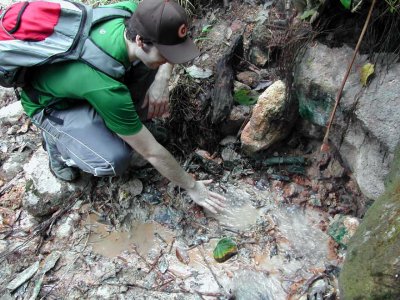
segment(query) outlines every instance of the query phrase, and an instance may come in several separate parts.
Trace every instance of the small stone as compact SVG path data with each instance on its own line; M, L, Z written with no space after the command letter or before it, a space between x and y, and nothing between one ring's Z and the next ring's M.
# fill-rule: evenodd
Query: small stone
M143 201L152 205L156 205L161 203L162 201L162 195L161 193L157 191L157 193L153 194L147 193L143 193L141 196L141 198Z
M237 105L232 108L232 109L228 117L221 125L220 132L225 135L231 135L235 136L238 132L241 127L242 127L243 123L247 120L250 115L251 111L251 106L245 105Z
M255 65L259 67L264 67L269 60L269 58L268 53L265 52L258 47L256 46L254 47L252 47L250 51L250 61Z
M28 157L28 153L26 152L18 153L20 152L15 152L10 155L10 156L8 160L3 164L2 168L5 174L5 178L9 180L13 178L23 170L23 168L24 164Z
M57 237L62 239L63 238L67 238L71 236L73 229L74 229L77 222L77 218L78 214L72 214L65 219L64 219L60 225L57 229L56 234Z
M141 194L143 190L143 185L141 181L139 179L135 178L121 185L119 190L120 196L120 197L124 198L125 197L133 197Z
M226 136L225 138L221 140L219 144L222 146L226 146L228 145L235 144L237 142L237 138L234 136L228 135L230 136Z
M15 135L19 129L19 126L18 125L14 125L12 126L7 130L7 134L10 135Z
M263 191L267 190L269 186L268 181L264 180L266 179L261 179L256 182L255 187L259 190Z
M328 230L328 234L339 244L345 248L346 248L348 243L350 239L354 234L359 225L359 220L354 217L337 214L334 218L329 226Z
M256 87L259 81L259 77L257 73L250 71L246 71L244 72L238 73L236 77L237 77L238 81L239 81L251 87Z
M224 167L228 169L233 169L236 165L241 163L241 156L233 149L229 146L227 146L222 150L221 155L223 162Z
M183 217L183 213L182 211L178 211L170 207L162 206L157 206L154 213L154 220L161 224L176 228L177 224L179 224Z
M295 183L289 183L289 184L285 186L284 191L284 196L287 197L292 197L297 196L301 193L303 192L304 188L301 186Z

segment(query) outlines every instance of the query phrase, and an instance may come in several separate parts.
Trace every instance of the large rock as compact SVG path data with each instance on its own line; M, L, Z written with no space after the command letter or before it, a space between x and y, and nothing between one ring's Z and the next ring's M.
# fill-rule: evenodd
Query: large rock
M241 135L242 148L248 155L252 155L259 151L264 150L268 148L275 143L285 138L289 132L295 119L292 112L287 110L294 107L287 105L286 86L283 81L278 81L274 83L262 93L253 109L252 117L245 127Z
M400 299L400 286L399 282L400 260L399 253L400 255L400 147L398 147L392 169L389 178L385 193L377 200L373 204L367 212L360 226L350 241L345 261L339 278L339 282L341 290L341 298L346 299Z
M371 81L367 88L363 88L360 82L360 70L367 61L365 56L358 56L345 86L334 121L330 136L330 140L339 151L345 163L353 173L363 194L371 199L376 199L384 192L384 178L388 173L395 147L400 142L400 64L394 64L390 66L376 66L375 77ZM301 117L319 126L326 126L333 106L336 95L345 74L354 50L346 46L332 49L317 43L307 49L295 71L295 89L299 102L299 110Z
M76 183L69 183L59 180L50 172L47 154L42 148L39 148L33 155L30 161L24 167L24 169L27 181L23 201L23 205L26 210L35 217L39 217L47 215L59 209L63 205L67 205L69 204L68 200L75 200L71 196L80 188L82 188L87 178L82 179Z

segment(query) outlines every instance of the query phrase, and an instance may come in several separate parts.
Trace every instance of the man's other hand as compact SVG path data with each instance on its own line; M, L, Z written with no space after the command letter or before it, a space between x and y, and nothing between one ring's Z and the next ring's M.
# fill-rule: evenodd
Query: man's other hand
M166 117L169 112L169 95L168 82L161 80L155 80L152 84L147 92L143 103L142 108L148 106L148 110L147 119L150 119L160 117Z
M217 213L221 212L225 210L225 202L226 198L219 194L211 191L204 185L211 183L213 180L205 180L203 181L196 181L194 187L191 189L187 189L188 194L192 198L195 203L212 212L213 213Z

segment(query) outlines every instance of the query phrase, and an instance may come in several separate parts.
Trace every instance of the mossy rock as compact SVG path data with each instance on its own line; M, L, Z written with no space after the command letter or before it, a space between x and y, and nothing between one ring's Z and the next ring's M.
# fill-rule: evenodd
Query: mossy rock
M339 282L341 290L341 298L348 300L357 299L400 299L400 147L398 147L387 182L385 193L378 199L373 204L369 209L366 214L363 221L349 243L346 258L339 278Z

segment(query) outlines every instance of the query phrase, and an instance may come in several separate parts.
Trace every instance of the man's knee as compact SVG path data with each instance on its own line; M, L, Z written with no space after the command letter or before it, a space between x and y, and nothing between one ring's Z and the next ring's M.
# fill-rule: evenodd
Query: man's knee
M113 173L114 176L120 175L125 172L128 168L130 164L131 156L131 151L126 148L127 149L121 149L118 151L113 152L110 161L110 168Z

